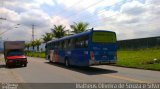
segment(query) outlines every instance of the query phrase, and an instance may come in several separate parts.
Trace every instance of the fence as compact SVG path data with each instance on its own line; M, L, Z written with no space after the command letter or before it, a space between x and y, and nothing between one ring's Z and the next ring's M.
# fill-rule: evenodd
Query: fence
M156 37L143 38L137 39L123 40L118 41L117 44L119 49L133 49L144 48L148 48L158 46L160 46L160 36L158 36Z

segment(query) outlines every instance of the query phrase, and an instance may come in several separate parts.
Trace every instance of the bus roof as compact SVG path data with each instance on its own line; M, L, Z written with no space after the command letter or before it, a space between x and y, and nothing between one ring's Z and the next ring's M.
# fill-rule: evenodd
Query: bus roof
M95 32L112 32L114 31L101 30L90 30L80 33L68 36L63 37L58 39L54 39L50 41L46 42L49 43L59 41L60 41L72 38L77 37L84 35L86 35L94 31Z

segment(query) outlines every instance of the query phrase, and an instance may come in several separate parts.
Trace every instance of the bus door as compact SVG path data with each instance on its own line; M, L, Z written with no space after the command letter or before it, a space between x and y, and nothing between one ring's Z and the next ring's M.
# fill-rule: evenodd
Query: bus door
M54 50L54 61L57 62L58 62L59 57L58 56L58 50Z
M53 62L55 62L54 54L54 50L50 50L50 60Z

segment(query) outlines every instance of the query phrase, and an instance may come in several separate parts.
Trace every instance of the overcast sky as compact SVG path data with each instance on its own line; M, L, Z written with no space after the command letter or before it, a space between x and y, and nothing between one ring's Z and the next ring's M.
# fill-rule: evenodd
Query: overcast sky
M67 27L66 28L66 29L70 29L70 24L73 24L73 22L79 22L81 21L89 23L89 28L93 28L97 30L107 30L116 31L118 40L130 39L148 37L156 36L160 36L160 0L0 0L0 18L5 18L8 20L0 20L0 33L5 32L3 31L9 30L9 31L2 35L0 35L3 39L14 40L23 40L30 41L32 37L32 32L31 28L33 23L35 26L35 38L38 39L46 32L50 32L50 28L52 28L54 24L55 25L61 24ZM16 29L15 27L16 23L17 24L21 24Z

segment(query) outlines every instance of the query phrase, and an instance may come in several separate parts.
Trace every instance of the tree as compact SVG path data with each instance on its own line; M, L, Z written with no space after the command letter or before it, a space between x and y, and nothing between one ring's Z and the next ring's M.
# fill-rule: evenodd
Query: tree
M31 46L31 43L27 42L29 43L25 43L25 47L27 48L27 51L29 51L29 47Z
M87 28L89 24L88 23L80 22L79 23L75 23L72 25L70 25L71 29L73 29L73 31L72 32L76 34L79 33L86 31Z
M35 45L37 46L37 50L39 53L39 46L41 45L41 41L38 39L35 40Z
M31 41L31 45L33 49L33 52L36 45L36 42L35 41Z
M45 33L45 35L41 35L44 37L42 38L45 43L51 40L52 40L53 36L53 34L51 33Z
M53 26L55 27L50 30L53 32L55 38L59 38L64 37L66 33L64 29L65 29L65 26L61 25L56 26L56 25Z

